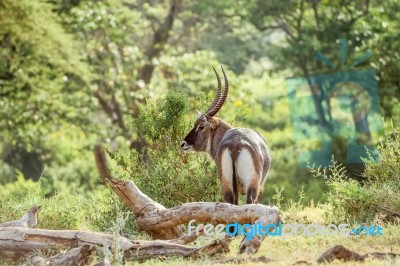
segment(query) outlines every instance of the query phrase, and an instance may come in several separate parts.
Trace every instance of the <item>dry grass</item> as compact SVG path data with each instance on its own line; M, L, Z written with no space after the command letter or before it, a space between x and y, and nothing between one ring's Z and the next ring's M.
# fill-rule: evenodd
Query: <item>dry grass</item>
M288 237L284 240L280 237L267 237L264 241L260 249L254 257L264 256L274 260L267 265L291 265L300 261L306 261L313 265L317 265L316 261L320 255L330 248L336 245L342 245L353 251L362 254L373 252L390 252L400 254L400 223L383 225L379 222L384 229L383 236L351 236L347 237L341 236L296 236ZM217 263L215 260L241 257L245 258L246 256L237 253L241 238L237 238L232 243L230 252L218 258L205 257L200 259L190 260L179 258L167 259L163 261L157 260L149 260L142 265L239 265L234 263ZM319 207L306 207L300 210L287 213L287 218L286 222L324 223L324 211ZM388 258L384 260L370 259L363 262L350 262L336 261L331 264L336 265L400 265L400 258L394 259ZM212 240L212 238L207 239L203 237L195 245L200 246ZM257 262L240 263L240 265L265 265L265 263ZM299 265L307 265L305 264L296 264Z
M265 239L262 246L255 257L264 256L275 260L267 265L291 265L299 261L309 261L312 265L316 265L317 258L324 252L335 245L340 244L352 250L361 254L372 252L391 252L400 254L400 241L399 226L393 226L384 227L384 236L362 236L342 237L338 236L334 237L306 237L302 236L290 237L285 240L279 237L269 237ZM211 258L205 257L205 258L194 260L187 260L180 258L168 259L163 261L157 260L146 261L143 265L213 265L217 264L215 258ZM400 265L400 258L394 260L389 258L385 260L370 259L364 262L351 262L335 261L332 265ZM238 247L240 240L238 237L231 245L231 249L230 253L224 255L223 258L245 257L246 256L237 254ZM247 262L240 265L264 265L264 263ZM222 265L238 265L234 263L225 263ZM199 244L203 244L206 240L202 239ZM306 264L297 264L301 266Z
M400 222L389 224L384 224L380 219L376 219L376 223L383 227L383 236L352 236L348 237L338 236L295 236L284 239L280 237L267 237L264 241L259 251L253 256L247 258L254 258L263 256L275 260L267 265L292 265L297 262L302 261L306 261L313 265L317 265L316 261L320 255L330 248L336 245L342 245L351 250L361 254L373 252L390 252L400 254ZM158 259L148 260L140 264L145 266L156 265L239 265L232 262L228 263L218 263L219 260L238 258L246 258L246 256L237 253L241 238L237 237L231 244L231 251L227 254L222 255L218 257L204 257L196 259L170 258L162 260ZM333 213L329 206L316 204L318 205L301 206L293 203L293 207L283 212L286 223L315 223L328 224L326 213ZM389 258L384 260L368 260L364 262L352 262L334 261L332 265L400 265L400 258L394 259ZM193 245L202 246L213 240L213 237L202 237ZM241 265L265 265L265 263L259 262L248 262L239 264ZM134 237L147 240L148 236L140 234ZM10 265L10 261L5 261L1 262L1 254L0 257L0 265ZM130 262L126 265L139 265L138 262ZM93 263L101 259L97 257L93 259ZM15 261L11 264L18 265L23 265ZM358 224L353 227L361 226ZM298 265L307 265L305 264L295 264Z

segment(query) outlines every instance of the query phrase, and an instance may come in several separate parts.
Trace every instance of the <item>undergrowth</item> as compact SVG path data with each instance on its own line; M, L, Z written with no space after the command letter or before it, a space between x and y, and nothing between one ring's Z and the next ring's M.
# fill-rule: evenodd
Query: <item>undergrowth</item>
M329 214L329 219L339 222L351 221L358 222L367 222L375 220L389 221L398 220L400 217L400 131L394 128L392 123L385 122L385 141L379 144L377 148L380 154L378 159L370 152L368 152L368 157L363 159L365 163L365 169L362 175L366 179L362 184L353 179L346 177L346 169L332 157L332 168L309 168L314 177L321 177L325 179L330 190L327 195L327 203L332 205L334 211Z

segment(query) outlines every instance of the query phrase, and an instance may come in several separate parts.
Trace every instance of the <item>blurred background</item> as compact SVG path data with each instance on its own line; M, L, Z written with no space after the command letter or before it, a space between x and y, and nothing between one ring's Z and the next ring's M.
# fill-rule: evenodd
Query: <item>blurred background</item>
M396 0L376 1L364 0L302 0L198 1L106 0L102 1L62 0L35 1L29 0L0 0L0 186L2 193L3 216L17 206L24 207L39 200L54 199L64 208L78 209L84 206L104 207L96 218L105 220L116 200L100 180L93 156L93 147L98 144L106 144L115 176L133 179L143 191L166 206L172 206L183 202L221 200L219 184L214 164L203 154L180 154L179 144L196 119L196 110L204 111L215 96L216 80L212 67L224 66L230 82L230 95L218 116L234 125L255 128L268 140L273 160L262 201L273 205L282 197L297 200L323 202L327 200L329 186L324 178L312 175L308 169L300 168L298 162L302 147L293 138L286 86L286 78L331 73L331 69L315 58L319 51L334 64L340 67L339 44L342 39L346 40L348 65L368 50L373 55L356 67L375 70L379 96L380 114L397 129L400 121L400 38L400 3ZM344 165L347 177L361 184L366 180L363 164L348 165L342 145L339 141L334 152L336 160ZM371 140L376 145L385 141L383 130ZM69 222L68 227L83 227L78 216L76 224ZM104 204L95 206L89 199L103 200ZM59 219L61 212L54 211L53 215ZM399 153L396 145L393 158Z

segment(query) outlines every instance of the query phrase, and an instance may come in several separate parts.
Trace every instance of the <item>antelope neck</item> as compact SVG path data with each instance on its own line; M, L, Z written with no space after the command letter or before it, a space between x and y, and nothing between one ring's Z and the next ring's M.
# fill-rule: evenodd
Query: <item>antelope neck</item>
M220 141L221 141L225 134L228 129L233 128L229 124L224 121L220 120L220 124L213 130L211 135L210 150L210 156L214 159L212 160L216 161L216 155L219 145Z

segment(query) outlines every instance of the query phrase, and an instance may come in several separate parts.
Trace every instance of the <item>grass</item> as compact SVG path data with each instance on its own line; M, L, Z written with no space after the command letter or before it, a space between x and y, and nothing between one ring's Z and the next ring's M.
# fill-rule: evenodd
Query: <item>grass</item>
M378 218L373 222L365 224L366 226L375 225L379 225L383 228L383 236L351 236L347 237L341 236L291 236L284 239L280 237L269 237L265 238L258 252L251 257L258 257L263 256L275 260L267 265L291 265L300 261L307 261L313 265L317 265L316 260L327 250L336 245L342 245L347 248L362 255L363 254L373 252L388 252L400 254L400 220L390 223L386 223ZM307 206L302 205L298 202L291 201L282 205L285 223L298 223L311 224L309 223L321 224L338 223L330 221L333 211L331 207L327 204L314 204L312 203ZM230 252L219 257L204 257L200 259L194 259L172 258L161 261L156 259L147 261L141 265L216 265L216 260L241 257L245 259L246 255L238 254L239 246L242 238L237 237L230 245ZM370 259L363 262L352 262L334 261L332 265L400 265L400 258L394 259L388 258L384 260ZM194 244L197 246L205 245L214 239L210 237L202 237ZM264 263L258 262L247 262L239 265L264 265ZM356 223L350 223L349 228L359 227L362 224ZM233 263L225 263L220 265L238 265Z
M140 233L134 225L134 218L131 213L124 212L119 207L119 202L109 193L103 193L102 200L75 196L66 198L62 193L48 199L42 198L40 191L40 184L23 181L22 185L17 186L13 190L24 191L31 196L19 198L7 198L0 207L0 216L2 221L18 218L25 210L34 203L44 206L40 216L39 228L66 229L76 228L75 229L99 231L114 233L122 232L124 236L134 239L149 239L147 235ZM348 237L336 236L295 236L284 239L277 237L266 237L259 251L253 257L263 256L275 260L268 265L291 265L299 261L306 261L315 264L317 259L323 252L336 245L342 245L360 254L372 252L390 252L400 254L400 219L389 224L378 216L373 220L365 225L379 225L384 228L384 236L352 236ZM338 217L334 217L336 212L329 203L322 204L310 202L307 206L302 203L302 190L300 190L300 197L299 201L285 200L281 197L281 190L278 190L274 198L278 206L282 211L282 216L285 223L324 224L339 224ZM229 258L246 257L237 253L241 238L237 237L230 245L231 251L218 257L204 257L196 259L170 258L161 260L155 259L146 261L140 265L214 265L216 260ZM334 262L334 265L400 265L400 258L395 260L389 259L383 260L369 260L365 262ZM119 256L118 251L113 251L105 255L116 265L122 264L122 260ZM209 243L214 239L210 237L201 237L193 244L199 247ZM261 265L261 263L248 262L240 265ZM356 228L361 225L358 221L350 222ZM0 265L9 265L9 262L2 262L0 257ZM127 265L136 265L138 262L128 262ZM73 221L64 219L67 217L75 217ZM93 262L102 260L98 257L93 258ZM43 255L58 254L54 251ZM225 263L222 265L237 265L234 263ZM66 212L64 216L60 216L60 211ZM91 208L81 208L90 204ZM6 191L12 191L11 187ZM91 205L95 201L97 205ZM109 196L104 198L104 194ZM13 213L18 209L18 213Z
M320 236L310 237L296 236L290 237L285 240L279 237L267 237L264 241L259 251L253 257L265 256L275 260L267 265L291 265L299 261L308 261L313 265L317 265L316 261L319 256L328 249L336 245L340 244L351 250L362 254L372 252L387 252L400 253L400 234L398 233L399 225L387 225L384 229L384 235L375 237L371 236L333 237ZM204 257L197 259L170 258L162 260L156 259L148 260L140 264L144 266L157 265L216 265L215 261L219 259L226 258L246 257L246 255L237 255L238 247L242 238L236 238L230 245L230 252L219 257ZM367 266L371 265L400 265L400 258L393 260L389 258L384 260L371 259L364 262L350 262L334 261L332 265L363 265ZM201 237L197 242L195 246L200 246L210 242L212 238ZM240 264L241 265L265 265L262 263L249 262ZM137 265L137 262L129 262L125 265ZM223 265L238 265L234 263L224 263Z
M346 237L336 236L332 237L324 236L314 236L310 237L298 236L289 237L284 240L279 237L267 237L264 241L261 247L254 257L263 256L275 260L267 265L291 265L299 261L307 261L316 265L316 261L320 255L330 248L336 245L342 245L351 250L361 254L373 252L390 252L400 254L400 242L399 225L389 224L384 227L384 236L354 236ZM154 259L145 262L141 265L215 265L216 258L210 257L204 257L200 259L191 259L173 258L162 261ZM384 260L370 259L364 262L352 262L334 261L332 265L400 265L400 258L394 259L389 258ZM223 255L222 258L227 258L246 257L246 255L237 255L238 247L242 238L236 238L231 244L229 253ZM202 237L196 245L200 246L209 242L213 239ZM261 265L264 263L248 262L239 265ZM222 265L238 265L234 263L225 263ZM127 265L134 265L133 262Z
M259 250L253 257L258 257L263 256L275 260L267 265L291 265L299 261L307 261L316 265L316 261L321 254L333 246L340 244L353 251L363 254L371 252L390 252L400 254L400 220L390 223L386 223L378 218L373 222L365 225L373 225L378 224L385 229L383 231L383 236L351 236L347 237L339 236L291 236L284 239L280 237L267 237L264 241ZM334 212L327 204L310 204L307 206L302 205L298 202L288 202L280 207L285 210L282 213L285 223L318 223L323 224L336 223L329 220ZM230 252L216 257L210 257L206 256L196 259L173 258L148 260L140 264L145 266L148 265L215 265L217 260L242 257L247 257L237 253L241 238L237 237L230 245ZM126 222L132 223L134 219L131 215L128 216L117 208L117 219L113 222L112 231L118 232L125 231L124 235L130 238L137 239L148 239L148 236L138 233L136 230L134 235L131 230L126 231ZM394 260L389 258L385 260L368 260L365 262L345 262L335 261L332 265L400 265L400 258ZM199 247L209 243L215 238L202 236L193 244ZM114 265L122 265L122 259L113 251L105 256L115 262ZM79 229L98 231L99 228L85 226ZM261 263L249 262L240 265L261 265ZM126 265L137 265L137 262L130 261ZM101 258L97 257L91 261L100 261ZM361 225L358 223L353 223L354 228ZM233 263L225 263L222 265L238 265ZM6 265L9 263L3 262L0 265Z

